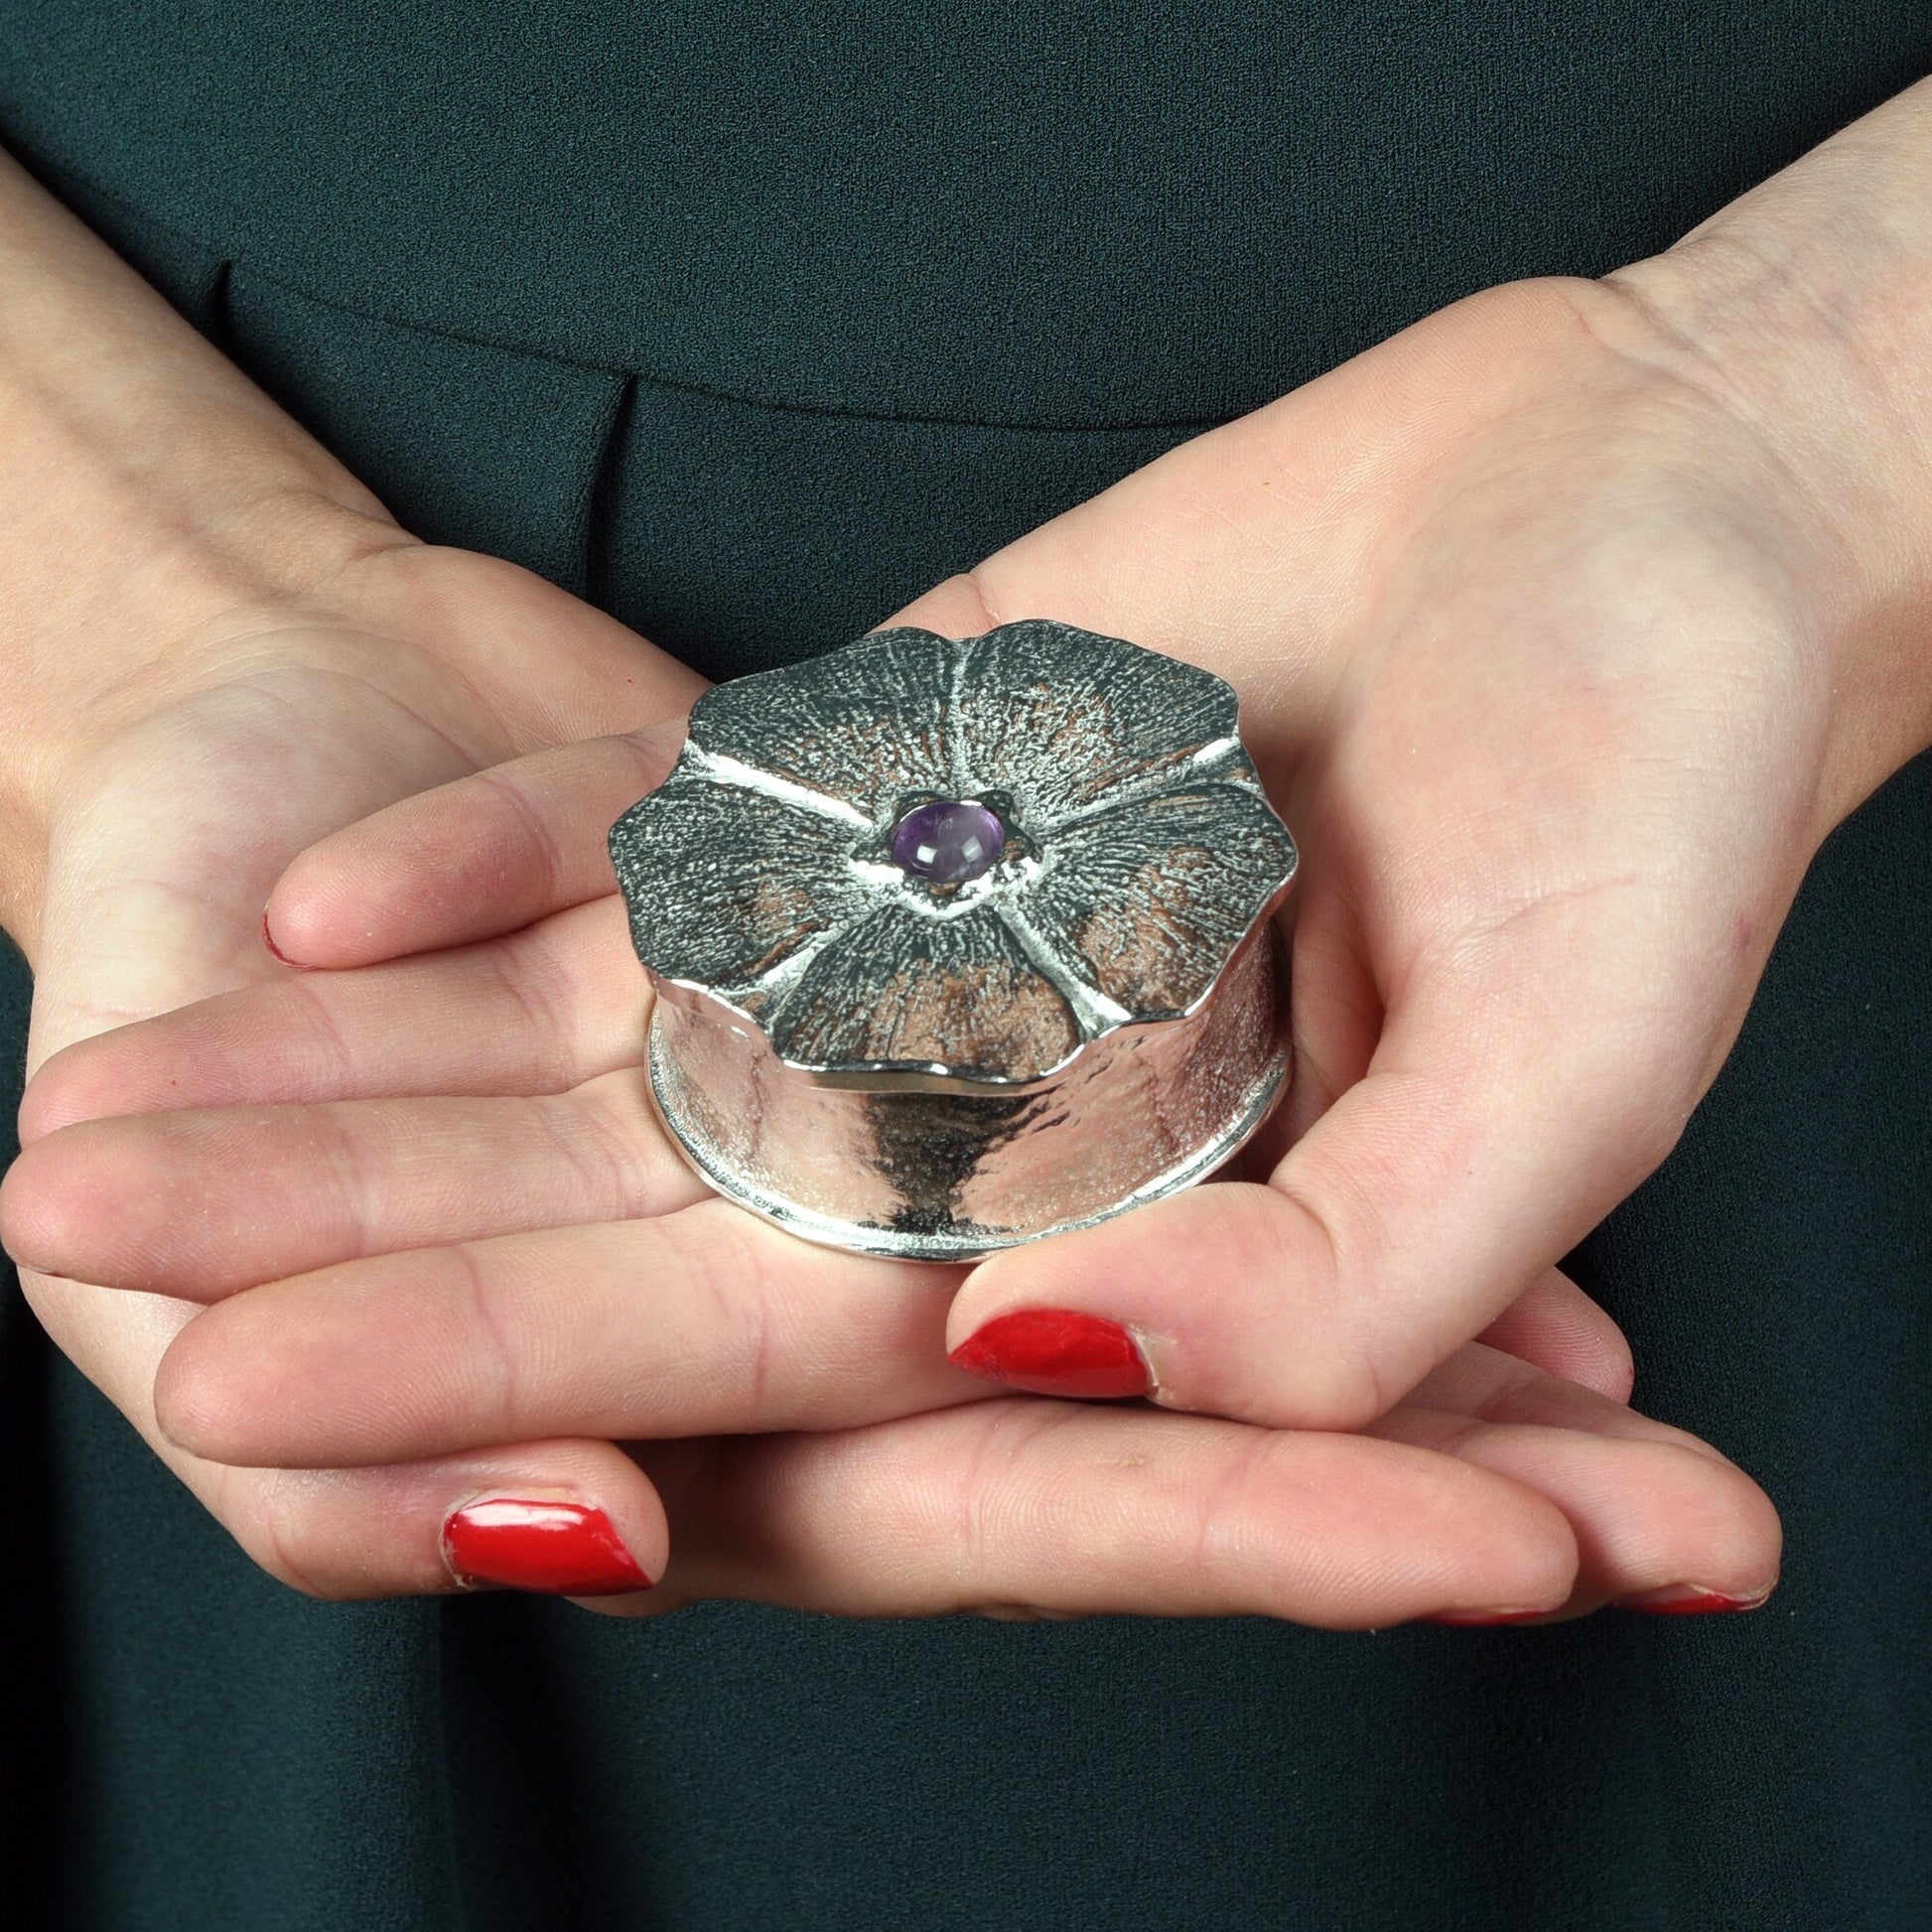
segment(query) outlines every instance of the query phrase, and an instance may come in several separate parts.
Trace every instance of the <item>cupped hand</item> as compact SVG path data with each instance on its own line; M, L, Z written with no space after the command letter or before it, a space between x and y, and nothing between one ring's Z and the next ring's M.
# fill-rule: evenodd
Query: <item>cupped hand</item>
M106 1030L234 990L288 977L263 944L263 908L279 873L304 846L409 792L587 732L674 722L661 760L675 754L675 723L702 682L617 623L523 571L487 558L416 544L383 518L362 518L335 568L297 597L247 597L69 707L60 740L41 747L37 789L47 798L43 882L13 914L37 971L29 1068ZM52 1335L248 1549L272 1563L298 1541L322 1479L234 1469L192 1453L157 1427L152 1394L157 1363L194 1309L161 1294L125 1295L23 1267L23 1287ZM369 1538L426 1483L478 1492L505 1476L570 1487L620 1459L607 1443L556 1443L537 1457L478 1455L401 1472L363 1471L334 1479L334 1507L366 1517ZM660 768L648 735L632 740L640 789ZM29 1101L23 1126L31 1138L37 1101ZM111 1078L100 1105L117 1105Z
M850 1612L1264 1612L1345 1627L1437 1614L1476 1621L1569 1613L1635 1596L1696 1608L1760 1598L1776 1573L1776 1520L1752 1484L1706 1447L1627 1410L1628 1352L1602 1313L1554 1273L1367 1435L1339 1436L994 1395L944 1362L942 1333L959 1271L865 1260L810 1248L704 1194L656 1129L641 1087L642 984L602 856L602 832L641 786L638 745L618 738L539 755L405 801L306 853L276 889L269 915L283 950L337 963L204 1003L69 1051L42 1071L25 1115L32 1145L6 1186L5 1231L22 1252L85 1279L213 1304L175 1339L158 1376L159 1416L171 1439L215 1461L291 1469L303 1512L268 1559L277 1572L333 1594L451 1587L442 1517L470 1494L464 1456L495 1456L497 1493L573 1498L615 1523L657 1587L627 1610L728 1593ZM556 1437L621 1439L634 1453L547 1486L510 1465ZM358 1464L382 1465L389 1507L372 1519Z
M1384 1413L1542 1276L1669 1153L1729 1048L1799 880L1824 834L1884 775L1884 687L1864 659L1894 610L1903 567L1844 452L1666 325L1645 276L1497 289L1445 312L1273 406L1191 443L922 598L895 620L957 635L1037 614L1151 644L1222 672L1242 693L1244 735L1306 856L1293 914L1295 1085L1248 1181L1199 1189L1068 1238L994 1255L966 1280L948 1321L957 1360L1019 1389L1089 1388L1095 1361L1161 1405L1279 1426L1353 1429Z

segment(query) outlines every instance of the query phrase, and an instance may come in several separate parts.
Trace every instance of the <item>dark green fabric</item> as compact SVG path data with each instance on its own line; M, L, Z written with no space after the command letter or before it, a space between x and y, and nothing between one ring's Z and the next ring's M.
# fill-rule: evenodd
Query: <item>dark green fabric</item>
M1247 408L1460 292L1555 264L1597 270L1654 245L1923 69L1929 27L1919 0L5 0L0 101L15 136L302 287L377 314L769 401L891 414L1080 423L1195 419Z
M597 1927L702 1932L906 1927L1414 1932L1885 1932L1932 1923L1932 761L1920 760L1860 813L1818 860L1733 1057L1673 1160L1576 1258L1637 1345L1645 1404L1733 1451L1781 1503L1791 1538L1784 1588L1752 1618L1676 1621L1609 1615L1551 1630L1327 1636L1260 1622L865 1625L725 1605L626 1626L524 1598L329 1607L268 1584L10 1305L0 1420L12 1461L11 1880L58 1879L43 1924L116 1932ZM427 535L496 550L590 594L715 675L842 641L916 590L1211 420L1263 399L1441 301L1511 273L1596 269L1647 249L1932 65L1925 0L1471 0L1383 5L672 6L0 0L0 128L69 201ZM18 1040L25 986L0 972L3 1036Z

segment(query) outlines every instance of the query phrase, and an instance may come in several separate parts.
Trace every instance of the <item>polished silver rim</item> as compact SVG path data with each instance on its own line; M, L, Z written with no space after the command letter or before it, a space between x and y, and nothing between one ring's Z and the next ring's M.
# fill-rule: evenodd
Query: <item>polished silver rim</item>
M806 1241L854 1252L909 1260L966 1263L997 1251L1102 1223L1143 1204L1180 1192L1211 1174L1239 1152L1266 1121L1286 1087L1292 1055L1286 1042L1279 1043L1223 1130L1192 1153L1105 1209L1045 1227L987 1239L958 1234L913 1233L832 1217L747 1183L716 1146L678 1115L667 1099L659 1031L654 1015L648 1041L648 1087L657 1116L687 1163L717 1193Z

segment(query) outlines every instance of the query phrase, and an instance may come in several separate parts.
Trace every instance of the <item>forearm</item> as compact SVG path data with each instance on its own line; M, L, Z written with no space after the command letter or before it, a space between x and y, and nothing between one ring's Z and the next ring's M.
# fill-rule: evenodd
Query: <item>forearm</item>
M1932 79L1907 90L1715 215L1672 249L1607 278L1639 299L1686 351L1683 368L1756 423L1836 532L1846 580L1836 605L1847 615L1835 667L1841 809L1847 809L1932 740Z
M50 774L133 675L231 613L302 595L363 546L398 536L377 502L332 458L11 160L0 153L0 874L16 880L32 846L26 824L41 818Z

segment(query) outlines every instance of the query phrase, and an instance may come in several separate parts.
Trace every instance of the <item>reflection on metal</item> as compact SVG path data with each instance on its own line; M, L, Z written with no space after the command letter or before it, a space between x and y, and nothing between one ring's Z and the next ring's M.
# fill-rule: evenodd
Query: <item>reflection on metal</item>
M1290 890L1297 854L1237 737L1235 693L1214 675L1130 644L1038 619L959 641L908 628L876 634L843 651L716 688L693 708L688 743L667 781L618 820L610 841L636 947L657 988L649 1052L652 1092L673 1140L719 1191L810 1238L866 1252L958 1260L1107 1216L1194 1181L1223 1162L1264 1119L1287 1077L1285 968L1272 917Z

